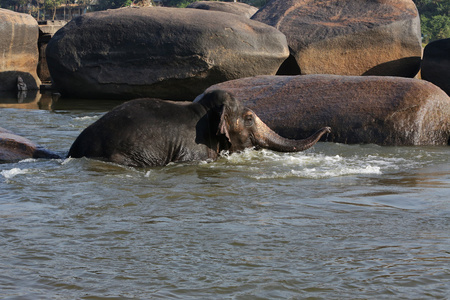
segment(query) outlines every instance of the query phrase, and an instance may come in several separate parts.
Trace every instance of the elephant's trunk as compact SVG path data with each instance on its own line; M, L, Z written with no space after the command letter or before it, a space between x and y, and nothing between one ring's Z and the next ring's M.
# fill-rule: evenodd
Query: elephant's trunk
M276 151L283 152L296 152L303 151L311 147L318 142L321 137L326 133L331 132L331 127L326 127L322 128L308 138L300 140L295 140L289 139L282 137L269 128L266 124L259 119L259 117L255 116L256 127L258 128L258 132L254 134L255 142L260 147Z

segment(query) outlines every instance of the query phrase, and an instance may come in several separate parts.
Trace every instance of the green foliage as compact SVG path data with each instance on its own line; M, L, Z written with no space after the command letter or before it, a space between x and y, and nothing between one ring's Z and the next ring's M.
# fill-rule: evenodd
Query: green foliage
M193 0L181 0L183 1L178 1L179 3L178 2L177 7L181 8L185 8L186 7L190 4L197 1Z
M163 6L173 7L177 7L180 2L182 2L182 0L163 0L162 2Z
M98 10L114 9L127 6L130 6L132 2L132 0L99 0L98 3L98 4L95 9Z
M13 7L16 1L12 0L2 0L0 3L0 8L8 8L6 9Z
M429 18L422 14L421 19L421 25L422 29L423 41L425 44L433 40L449 38L450 36L450 17L443 15L436 15Z
M44 7L47 9L52 9L52 10L61 5L62 0L45 0L44 3Z
M30 0L1 0L0 5L1 8L4 8L11 9L23 12L28 4L32 4L32 1Z
M63 0L44 0L44 5L45 9L46 9L53 12L52 15L52 20L56 19L55 18L57 6L58 8L62 3Z
M419 12L421 23L421 28L423 39L423 43L427 44L431 41L439 39L450 38L450 0L413 0L417 7Z
M163 0L162 2L164 6L175 7L185 7L194 2L196 2L196 0Z

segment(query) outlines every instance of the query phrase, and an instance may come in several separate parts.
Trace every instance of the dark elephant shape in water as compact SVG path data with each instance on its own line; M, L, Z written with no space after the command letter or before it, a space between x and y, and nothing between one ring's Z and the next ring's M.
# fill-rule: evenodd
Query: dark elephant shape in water
M215 90L204 95L198 102L190 103L173 102L156 99L138 99L127 102L115 108L88 127L80 134L71 147L67 156L75 158L86 157L114 162L119 164L139 167L152 166L162 166L172 162L181 162L211 160L217 159L222 150L236 152L249 148L264 148L284 152L295 152L305 150L312 146L320 139L323 134L330 132L330 127L324 127L311 136L303 140L292 140L281 137L264 124L253 111L245 107L228 93L220 90Z

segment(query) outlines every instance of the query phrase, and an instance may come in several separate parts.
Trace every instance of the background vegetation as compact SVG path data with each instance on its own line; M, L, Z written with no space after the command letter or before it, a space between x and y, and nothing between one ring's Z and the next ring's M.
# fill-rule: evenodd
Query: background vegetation
M192 3L201 0L162 0L163 6L181 7L185 7ZM243 0L239 1L239 0L236 2L242 2L257 7L261 7L266 4L270 0ZM219 1L228 2L232 2L234 1L226 0L208 0L211 1Z
M38 19L46 18L54 19L56 14L56 9L62 5L83 7L92 10L102 10L127 6L131 5L133 0L0 0L0 7L31 14ZM450 0L413 0L418 9L421 21L421 27L424 44L437 39L450 38ZM163 6L184 7L197 0L161 0ZM266 4L269 0L242 0L238 2L244 2L253 6L260 7ZM91 5L93 2L97 5ZM47 13L44 16L43 11ZM141 0L134 0L136 2Z
M416 5L418 9L421 21L421 28L423 39L423 43L426 44L431 41L446 38L450 38L450 0L413 0Z

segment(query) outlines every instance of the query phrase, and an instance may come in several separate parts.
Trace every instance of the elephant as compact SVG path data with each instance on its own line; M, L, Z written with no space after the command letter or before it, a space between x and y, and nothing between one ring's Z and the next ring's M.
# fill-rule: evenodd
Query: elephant
M145 98L128 101L116 107L81 132L72 145L68 153L68 157L77 158L84 157L108 161L122 165L138 167L164 166L171 162L214 161L220 156L221 151L227 150L231 153L241 151L247 148L264 148L284 152L294 152L306 150L311 147L326 133L330 132L330 127L324 127L306 139L300 140L292 140L281 137L264 124L253 111L245 107L229 93L221 90L215 90L205 94L200 100L193 102L176 102L158 99Z
M10 131L0 127L0 163L6 163L18 161L29 158L45 158L52 159L61 158L58 154L52 152L34 143L28 139L21 136L15 134Z

